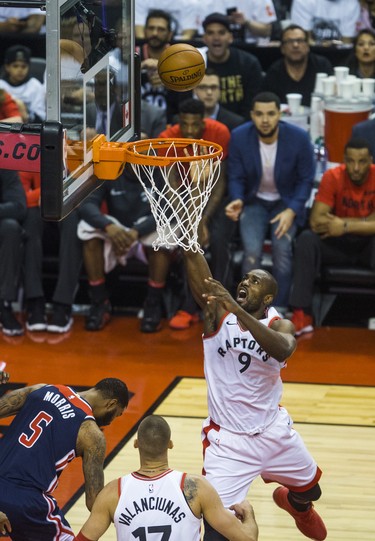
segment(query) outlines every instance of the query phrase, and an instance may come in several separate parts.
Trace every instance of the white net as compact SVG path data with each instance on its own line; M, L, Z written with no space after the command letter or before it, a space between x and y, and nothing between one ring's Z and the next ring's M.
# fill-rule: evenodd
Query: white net
M153 140L143 141L141 145L135 143L132 148L134 156L129 156L129 162L142 185L148 198L154 218L156 222L157 238L152 244L156 251L161 247L172 248L179 246L186 250L203 252L200 246L198 238L198 228L204 211L212 191L220 176L221 146L204 141L187 140ZM135 156L140 155L141 163L135 163ZM151 163L154 157L157 165Z

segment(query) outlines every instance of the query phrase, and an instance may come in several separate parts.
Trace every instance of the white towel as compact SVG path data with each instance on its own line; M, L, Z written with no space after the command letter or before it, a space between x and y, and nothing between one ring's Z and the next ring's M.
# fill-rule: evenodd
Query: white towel
M81 220L78 225L77 232L78 237L83 241L92 239L93 238L100 238L104 240L104 267L105 273L109 273L112 270L119 264L123 266L127 265L127 260L131 258L135 258L147 264L148 262L143 246L144 244L149 245L153 239L154 233L134 242L126 254L121 256L117 256L114 251L112 242L106 232L100 229L96 229L83 220ZM107 215L108 220L109 219L115 224L121 227L125 230L129 230L129 228L125 227L115 218Z

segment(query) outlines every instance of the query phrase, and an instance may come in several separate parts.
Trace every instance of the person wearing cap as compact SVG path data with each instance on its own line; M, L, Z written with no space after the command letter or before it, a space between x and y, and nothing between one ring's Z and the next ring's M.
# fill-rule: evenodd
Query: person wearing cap
M214 69L219 76L221 89L220 102L223 106L235 113L247 118L249 114L252 98L256 95L260 88L262 80L262 69L258 60L254 55L232 46L233 40L230 19L225 15L217 11L208 15L202 23L204 31L203 40L206 46L200 49L206 60L206 67Z
M46 102L45 89L42 83L34 77L30 77L30 63L31 51L28 47L21 45L15 45L6 49L4 60L4 74L0 79L0 88L8 92L16 101L20 101L25 105L27 112L27 118L23 118L24 122L42 122L46 116Z

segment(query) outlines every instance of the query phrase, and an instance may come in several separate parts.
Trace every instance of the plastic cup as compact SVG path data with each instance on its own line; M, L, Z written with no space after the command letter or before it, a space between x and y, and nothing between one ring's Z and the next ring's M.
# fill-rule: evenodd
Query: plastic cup
M322 100L320 96L312 96L311 99L311 106L310 104L311 109L311 113L318 112L322 109Z
M364 96L373 97L375 90L375 79L371 78L363 78L362 81L362 92Z
M316 75L314 92L322 94L323 93L323 89L322 80L328 77L328 73L318 72Z
M335 67L334 68L334 72L336 79L336 83L339 84L344 80L346 79L349 74L349 68L344 66L337 66Z
M333 77L328 77L324 79L322 79L323 91L324 96L327 97L334 96L335 94L335 78Z
M340 88L341 92L340 93L342 98L345 99L349 100L353 98L354 94L354 86L352 81L348 80L343 80L340 84Z
M286 95L286 96L289 109L291 115L296 115L300 114L302 98L302 94L296 93L290 93Z

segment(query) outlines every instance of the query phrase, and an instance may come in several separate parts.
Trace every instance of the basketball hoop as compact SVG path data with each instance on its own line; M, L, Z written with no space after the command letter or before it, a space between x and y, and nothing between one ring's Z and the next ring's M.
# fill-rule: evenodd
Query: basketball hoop
M189 250L203 252L198 241L198 229L203 213L213 189L220 175L220 164L222 153L222 147L215 143L203 140L189 139L150 139L126 143L126 161L130 163L144 189L150 204L152 213L155 219L158 237L153 244L154 249L181 247L185 250Z

